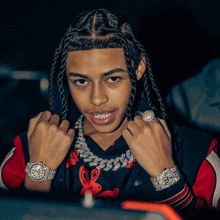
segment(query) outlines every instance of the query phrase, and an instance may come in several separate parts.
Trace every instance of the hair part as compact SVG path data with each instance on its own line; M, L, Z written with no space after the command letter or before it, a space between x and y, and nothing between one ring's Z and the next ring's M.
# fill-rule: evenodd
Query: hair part
M50 98L49 102L52 110L54 109L53 102L53 87L54 75L57 63L58 57L61 56L59 72L57 76L57 83L59 90L62 108L62 119L66 119L69 109L68 103L65 96L64 85L64 77L66 70L66 61L68 52L73 51L109 48L123 48L127 69L132 87L126 113L129 121L133 118L136 111L136 104L135 104L137 93L137 87L136 70L142 58L145 57L146 65L148 73L144 73L143 80L144 88L142 96L146 98L151 108L163 118L167 117L165 111L160 93L156 86L153 75L149 59L143 47L135 38L132 29L125 19L120 15L117 16L104 9L100 9L82 13L79 17L75 27L70 26L57 49L56 49L53 62L50 73ZM155 91L160 111L153 105L150 91L148 81L151 82L151 88Z

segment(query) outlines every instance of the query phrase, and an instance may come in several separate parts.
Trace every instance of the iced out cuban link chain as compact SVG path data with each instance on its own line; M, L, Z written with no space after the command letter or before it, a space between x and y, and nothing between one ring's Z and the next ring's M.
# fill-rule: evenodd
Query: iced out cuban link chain
M83 158L84 162L88 162L90 166L94 166L98 169L102 169L106 171L111 170L116 171L121 167L125 167L127 164L132 162L134 158L134 156L130 150L128 150L119 157L114 158L116 159L111 159L109 160L100 158L92 153L88 147L86 142L84 136L82 125L83 121L83 115L81 115L79 119L77 121L75 125L75 129L78 129L78 136L76 142L75 147L81 158Z

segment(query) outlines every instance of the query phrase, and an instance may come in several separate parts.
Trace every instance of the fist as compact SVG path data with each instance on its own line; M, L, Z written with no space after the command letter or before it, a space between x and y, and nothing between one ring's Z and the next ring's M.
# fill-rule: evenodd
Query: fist
M134 155L138 162L148 173L152 178L156 178L162 173L164 168L174 167L175 165L172 158L171 141L171 135L168 128L166 123L164 120L155 118L151 122L146 122L142 120L141 116L136 116L133 121L129 121L128 124L127 129L123 131L123 136Z
M50 111L46 111L31 119L29 123L28 133L27 133L29 152L30 158L30 162L41 162L53 170L56 170L58 166L62 163L73 141L75 133L74 129L69 129L69 123L67 120L63 120L59 125L60 120L58 115L51 115Z

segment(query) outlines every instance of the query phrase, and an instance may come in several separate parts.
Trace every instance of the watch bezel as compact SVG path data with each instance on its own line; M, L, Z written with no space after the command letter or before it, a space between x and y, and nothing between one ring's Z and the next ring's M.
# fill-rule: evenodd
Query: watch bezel
M43 164L44 163L39 162L30 162L32 163L27 163L26 170L25 170L30 178L35 181L38 182L44 181L51 180L54 178L56 171L54 170L52 170ZM39 175L41 174L36 175L37 173L37 171L32 171L35 166L40 166L41 168L40 167L40 172L44 174L43 175L40 179Z
M33 179L33 180L38 181L43 181L46 175L46 171L45 166L43 163L33 163L35 164L31 164L30 167L29 171ZM43 177L40 178L36 177L36 174L35 176L33 172L32 174L32 168L33 170L35 166L41 166L42 167L40 171L42 173L43 171ZM37 175L40 176L40 175L41 174Z

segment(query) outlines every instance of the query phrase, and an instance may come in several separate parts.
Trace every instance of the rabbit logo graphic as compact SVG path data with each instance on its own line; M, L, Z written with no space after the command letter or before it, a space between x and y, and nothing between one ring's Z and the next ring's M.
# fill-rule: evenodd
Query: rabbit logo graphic
M119 195L119 191L116 187L113 191L109 190L105 191L101 193L99 192L102 190L102 186L98 183L96 182L99 176L101 171L97 169L96 168L91 171L91 179L89 179L89 174L85 166L81 166L79 172L79 178L83 188L81 191L81 195L83 195L84 196L86 191L91 191L92 195L95 197L100 197L105 198L110 197L114 198L118 196Z

